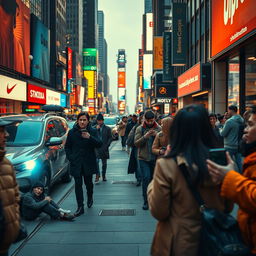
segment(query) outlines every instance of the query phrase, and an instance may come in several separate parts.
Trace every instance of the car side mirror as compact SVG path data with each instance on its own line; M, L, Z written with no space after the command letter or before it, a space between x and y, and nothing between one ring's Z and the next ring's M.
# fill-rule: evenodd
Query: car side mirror
M62 140L61 138L57 137L52 137L48 140L50 141L47 141L45 145L48 146L54 146L61 145L63 141Z

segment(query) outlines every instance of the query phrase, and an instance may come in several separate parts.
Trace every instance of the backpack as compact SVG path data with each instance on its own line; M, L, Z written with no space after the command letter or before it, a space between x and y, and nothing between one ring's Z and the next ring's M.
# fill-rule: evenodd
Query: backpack
M184 164L179 166L186 181L189 188L200 207L201 217L201 233L199 245L199 251L198 255L207 256L247 256L251 253L249 249L243 242L237 222L235 218L229 214L219 211L216 209L212 209L205 207L205 204L198 190L193 185L189 179L188 170Z

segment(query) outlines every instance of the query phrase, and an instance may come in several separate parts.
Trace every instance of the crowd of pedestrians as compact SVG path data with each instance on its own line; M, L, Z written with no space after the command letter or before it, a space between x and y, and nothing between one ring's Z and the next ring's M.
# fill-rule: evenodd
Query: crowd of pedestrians
M189 105L178 111L174 117L168 116L158 117L151 109L137 115L123 116L117 126L118 132L121 139L121 149L128 152L129 157L128 174L134 173L136 178L136 186L142 186L142 210L149 210L158 222L151 249L152 256L188 255L192 256L206 255L202 245L202 209L198 203L198 196L203 203L204 208L215 209L220 213L227 214L232 212L234 202L239 205L238 222L244 244L248 247L252 255L256 255L256 222L255 218L256 198L256 108L251 108L241 117L236 106L231 105L224 114L208 113L206 109L198 105ZM107 181L107 161L110 157L109 148L113 138L111 130L104 122L104 115L98 114L93 121L87 112L81 112L77 117L74 127L69 131L65 147L66 154L71 166L71 174L74 178L77 208L73 215L70 210L64 210L53 201L51 197L44 193L44 186L39 181L32 185L31 191L22 196L21 202L13 168L11 164L5 157L5 143L8 135L4 127L11 123L0 120L0 236L5 238L0 240L0 256L8 254L8 248L15 240L18 234L20 226L20 212L26 220L34 220L43 212L47 214L53 219L72 220L85 212L84 205L83 182L87 192L87 207L91 208L93 204L93 196L94 184L99 183L101 176L103 182ZM219 164L209 159L211 149L225 149L227 161L227 165ZM7 231L10 236L3 236ZM93 184L93 174L95 179Z

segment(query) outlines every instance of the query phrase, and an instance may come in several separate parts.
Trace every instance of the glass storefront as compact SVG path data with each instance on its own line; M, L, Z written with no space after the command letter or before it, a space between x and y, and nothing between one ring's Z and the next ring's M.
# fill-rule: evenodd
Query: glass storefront
M228 65L228 105L236 105L239 109L239 98L240 92L239 87L240 89L239 82L239 75L240 67L239 60L239 56L237 56L229 60Z
M256 43L253 43L255 44L245 48L245 105L246 107L250 107L252 105L256 105Z

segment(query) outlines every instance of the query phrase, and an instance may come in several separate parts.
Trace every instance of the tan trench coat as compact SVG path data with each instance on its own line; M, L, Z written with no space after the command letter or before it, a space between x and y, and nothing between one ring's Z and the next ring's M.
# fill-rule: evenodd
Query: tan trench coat
M198 256L198 245L200 233L200 214L198 205L191 193L183 176L176 163L173 159L160 158L157 162L152 182L148 185L148 200L151 213L158 221L151 249L151 255L156 256ZM220 189L219 186L215 186L209 179L200 189L201 194L208 207L212 207L224 211L225 209L225 200L219 196ZM177 159L178 165L185 163L185 158L179 157Z

